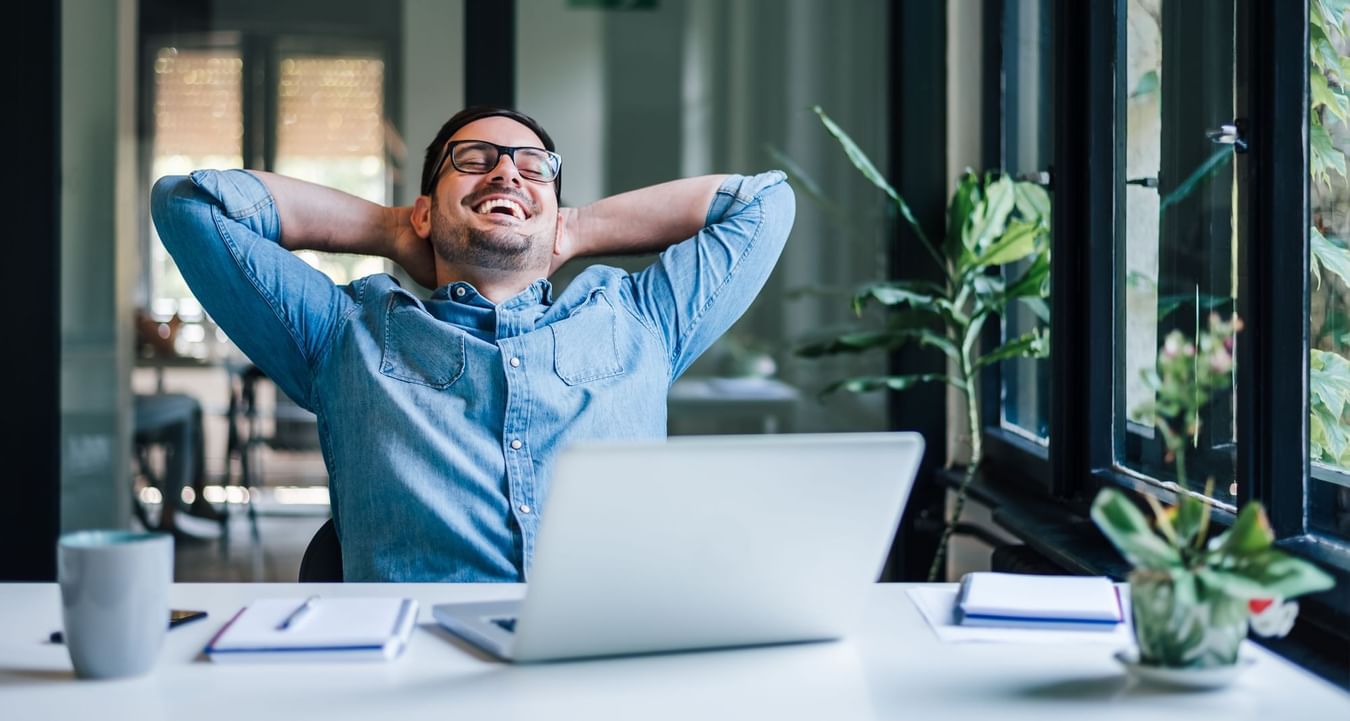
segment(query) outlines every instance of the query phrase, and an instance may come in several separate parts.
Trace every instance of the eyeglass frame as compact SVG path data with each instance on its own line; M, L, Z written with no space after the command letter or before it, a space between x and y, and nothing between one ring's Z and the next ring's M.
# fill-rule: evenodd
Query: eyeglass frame
M448 159L451 165L457 172L476 175L488 174L500 164L501 157L505 155L511 158L513 165L516 161L514 155L516 151L527 149L542 152L555 161L553 164L554 176L547 180L539 180L522 175L532 182L545 183L554 183L561 174L562 156L556 152L536 146L505 146L483 140L473 139L462 139L448 141L428 181L428 187L423 189L423 195L431 195ZM476 143L491 146L497 151L496 162L488 170L481 172L466 171L459 168L452 159L454 147L469 143Z

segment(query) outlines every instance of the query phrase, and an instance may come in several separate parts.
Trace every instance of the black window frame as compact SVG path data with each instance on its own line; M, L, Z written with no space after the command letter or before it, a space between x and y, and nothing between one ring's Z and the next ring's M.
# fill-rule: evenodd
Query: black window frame
M1057 0L1054 8L1055 58L1052 270L1051 435L1047 448L1002 428L998 375L984 377L986 462L974 494L994 508L994 520L1068 570L1120 576L1128 569L1086 519L1091 499L1103 487L1124 488L1140 501L1145 493L1173 503L1176 496L1156 481L1119 465L1115 449L1132 435L1115 416L1120 401L1116 377L1123 366L1123 345L1116 343L1117 309L1123 301L1118 269L1123 267L1123 238L1124 94L1125 0L1097 3ZM1309 349L1308 1L1277 3L1236 0L1236 28L1250 52L1238 54L1239 93L1250 93L1250 117L1243 119L1250 150L1237 161L1250 186L1241 221L1237 311L1247 321L1238 345L1236 390L1238 504L1255 499L1265 503L1279 547L1317 563L1336 577L1335 589L1300 600L1303 612L1289 641L1262 641L1344 685L1350 675L1350 542L1312 531L1305 499L1326 470L1311 467L1308 443ZM1002 53L1003 0L985 0L985 53ZM1006 79L986 85L984 122L1000 123ZM1216 507L1211 513L1216 524L1232 524L1233 512ZM985 160L1002 160L1002 150L986 141ZM986 72L1003 73L1004 67L986 62Z

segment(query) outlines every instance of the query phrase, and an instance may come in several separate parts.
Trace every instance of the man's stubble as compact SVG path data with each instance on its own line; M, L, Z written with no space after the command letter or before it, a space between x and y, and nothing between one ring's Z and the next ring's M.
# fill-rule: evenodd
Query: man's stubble
M457 266L471 266L496 271L513 272L548 266L552 249L551 236L546 230L528 236L509 228L486 230L452 222L433 201L430 241L437 255L446 263Z

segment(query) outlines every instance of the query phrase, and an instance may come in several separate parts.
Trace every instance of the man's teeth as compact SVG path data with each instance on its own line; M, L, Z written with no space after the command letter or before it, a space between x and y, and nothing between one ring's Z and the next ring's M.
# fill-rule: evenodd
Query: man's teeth
M511 200L503 198L494 198L485 201L475 208L475 211L480 214L488 214L497 208L506 208L518 220L525 220L525 214L524 209L517 203Z

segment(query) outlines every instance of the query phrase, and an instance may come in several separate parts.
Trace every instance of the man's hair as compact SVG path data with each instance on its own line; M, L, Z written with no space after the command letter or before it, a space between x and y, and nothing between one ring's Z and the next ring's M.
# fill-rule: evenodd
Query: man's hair
M511 109L492 106L471 106L460 111L447 120L427 149L422 173L421 194L431 196L435 179L431 176L436 170L435 166L448 140L460 129L471 122L488 117L505 117L524 125L537 135L542 142L546 150L555 151L555 146L550 136L537 121L527 115ZM556 194L561 204L561 169L554 181ZM447 158L445 164L450 162Z

